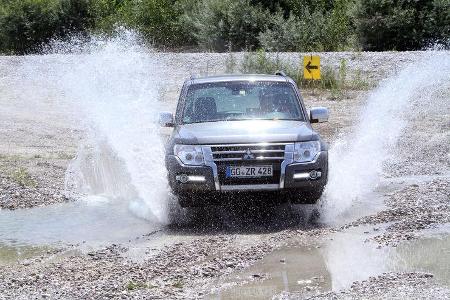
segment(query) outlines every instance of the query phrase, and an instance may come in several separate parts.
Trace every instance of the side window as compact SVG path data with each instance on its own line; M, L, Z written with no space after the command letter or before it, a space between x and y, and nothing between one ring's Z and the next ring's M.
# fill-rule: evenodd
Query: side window
M191 122L191 116L193 116L194 102L193 100L195 92L190 89L187 94L186 97L183 110L183 122Z

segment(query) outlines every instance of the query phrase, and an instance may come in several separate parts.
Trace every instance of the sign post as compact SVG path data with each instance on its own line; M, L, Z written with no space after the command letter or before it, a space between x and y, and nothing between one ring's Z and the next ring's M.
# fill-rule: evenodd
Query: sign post
M303 61L303 77L304 79L315 80L319 80L321 79L320 66L320 57L316 55L311 55L309 56L304 56Z

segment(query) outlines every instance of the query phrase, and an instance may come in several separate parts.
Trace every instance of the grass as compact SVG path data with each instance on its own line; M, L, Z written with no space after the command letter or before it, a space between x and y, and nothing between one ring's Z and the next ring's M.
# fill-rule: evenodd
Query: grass
M352 86L359 90L366 90L370 88L371 88L371 86L368 81L365 80L362 74L362 71L360 70L356 70L355 74L352 80Z
M29 159L25 156L16 154L10 155L0 154L0 160L11 161L16 161L20 160Z
M35 188L37 185L36 181L32 178L28 171L23 167L21 167L12 172L10 176L15 182L23 187L30 187Z
M230 74L234 73L236 69L238 64L237 63L236 59L231 51L226 58L225 63L225 72L226 74Z
M44 154L22 155L15 154L11 155L0 154L0 160L11 161L20 161L34 159L59 159L70 160L75 158L76 154L72 152L67 152L59 151L57 152L53 152Z
M75 158L76 155L72 153L68 153L60 151L59 151L56 156L59 159L71 160Z
M141 289L147 289L156 287L156 286L149 284L141 282L138 282L130 281L126 284L126 288L129 292L130 291Z
M338 68L336 69L329 66L321 66L321 80L307 80L303 78L303 65L294 66L281 60L277 53L274 58L263 51L245 53L243 59L239 67L233 55L230 53L226 61L226 69L227 73L232 73L238 71L245 74L254 73L273 74L277 71L282 70L297 83L298 86L303 89L317 89L330 92L333 99L340 99L344 97L347 91L352 90L367 90L370 86L364 78L361 70L353 70L353 74L349 74L349 70L346 59L342 59Z

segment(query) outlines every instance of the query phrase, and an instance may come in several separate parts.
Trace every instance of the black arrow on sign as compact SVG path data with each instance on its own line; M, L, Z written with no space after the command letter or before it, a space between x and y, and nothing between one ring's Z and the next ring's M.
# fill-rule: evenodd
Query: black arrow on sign
M309 61L306 66L307 71L310 73L312 73L311 70L316 69L318 69L318 66L315 66L311 65L311 61Z

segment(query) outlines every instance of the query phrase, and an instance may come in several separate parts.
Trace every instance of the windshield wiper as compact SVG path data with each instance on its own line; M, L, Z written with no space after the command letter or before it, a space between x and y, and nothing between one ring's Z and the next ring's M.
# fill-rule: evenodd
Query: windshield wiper
M297 121L304 122L304 120L302 119L295 119L279 118L281 119L275 118L252 118L248 119L238 118L231 118L229 119L225 119L211 120L207 120L191 122L186 122L183 124L189 124L208 123L213 122L232 121L250 121L255 120L262 121L260 120L275 121L277 120L282 121Z
M192 124L203 123L212 122L216 122L225 121L223 120L204 120L200 121L186 122L183 123L186 124Z

